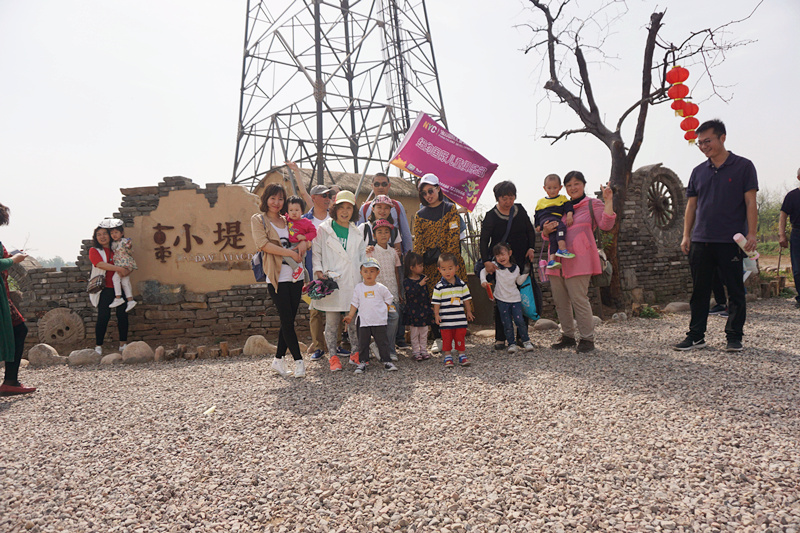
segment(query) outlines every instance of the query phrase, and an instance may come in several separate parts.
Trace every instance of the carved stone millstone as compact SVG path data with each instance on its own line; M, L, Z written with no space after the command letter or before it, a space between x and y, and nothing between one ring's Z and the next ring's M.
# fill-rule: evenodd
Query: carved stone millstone
M38 322L38 337L40 342L50 344L68 344L83 341L85 336L85 328L83 320L78 314L66 308L58 308L48 311Z

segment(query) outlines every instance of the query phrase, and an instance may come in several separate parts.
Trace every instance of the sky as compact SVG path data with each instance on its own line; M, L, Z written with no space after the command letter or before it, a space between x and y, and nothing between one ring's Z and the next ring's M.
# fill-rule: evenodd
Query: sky
M155 185L165 176L184 175L199 184L229 182L234 162L246 0L38 0L0 0L0 202L11 208L11 225L0 228L0 240L9 249L24 248L33 256L74 259L98 222L118 209L121 199L120 188ZM610 160L606 147L593 137L578 134L554 144L541 136L580 126L574 113L544 92L540 53L522 53L532 37L525 24L539 21L522 0L428 0L427 8L449 129L499 166L488 187L508 178L517 184L519 201L531 209L543 192L540 181L546 174L582 170L592 191L608 180ZM707 79L689 78L700 119L720 118L728 125L727 148L754 161L762 188L780 193L795 186L800 157L794 153L800 110L795 97L800 87L800 51L793 38L800 23L800 3L795 0L765 0L749 20L731 27L731 38L755 40L750 45L727 51L725 61L713 71L715 82L728 101L714 97ZM667 7L661 36L676 43L690 32L748 16L758 0L714 2L627 0L627 11L612 27L602 46L606 59L590 58L590 71L600 107L610 126L638 96L642 51L650 12ZM643 146L634 167L661 162L687 182L692 169L704 159L698 149L684 141L679 122L667 105L650 108ZM478 205L485 210L495 202L488 189ZM599 2L586 0L578 6L586 11ZM699 77L700 68L688 68Z

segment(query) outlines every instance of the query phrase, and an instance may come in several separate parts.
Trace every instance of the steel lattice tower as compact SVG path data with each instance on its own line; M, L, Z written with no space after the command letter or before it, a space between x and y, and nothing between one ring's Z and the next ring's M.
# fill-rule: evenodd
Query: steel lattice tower
M247 185L252 189L273 168L288 160L312 165L317 183L322 183L323 171L341 171L362 174L388 170L389 159L418 111L424 111L447 126L424 0L248 0L237 146L232 182Z

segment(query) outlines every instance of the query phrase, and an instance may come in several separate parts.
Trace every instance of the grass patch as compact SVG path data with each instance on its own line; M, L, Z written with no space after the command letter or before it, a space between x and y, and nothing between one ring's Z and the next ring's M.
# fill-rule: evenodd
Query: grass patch
M640 310L639 315L642 318L661 318L660 314L657 310L653 308L648 305L644 305Z

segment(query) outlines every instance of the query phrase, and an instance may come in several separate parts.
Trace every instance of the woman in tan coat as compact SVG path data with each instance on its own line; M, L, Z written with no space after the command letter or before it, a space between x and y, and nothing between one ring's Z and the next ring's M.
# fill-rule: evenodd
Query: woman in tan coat
M251 231L256 245L262 253L262 264L266 275L269 294L278 312L281 323L276 354L271 367L284 378L292 373L285 367L284 356L288 349L295 361L294 374L297 378L305 376L305 368L295 329L295 320L299 307L303 284L303 277L297 280L293 279L291 266L283 262L283 257L290 257L302 265L302 256L306 247L298 248L299 252L290 248L289 235L286 219L286 193L282 186L275 184L269 184L261 197L260 212L251 216Z

